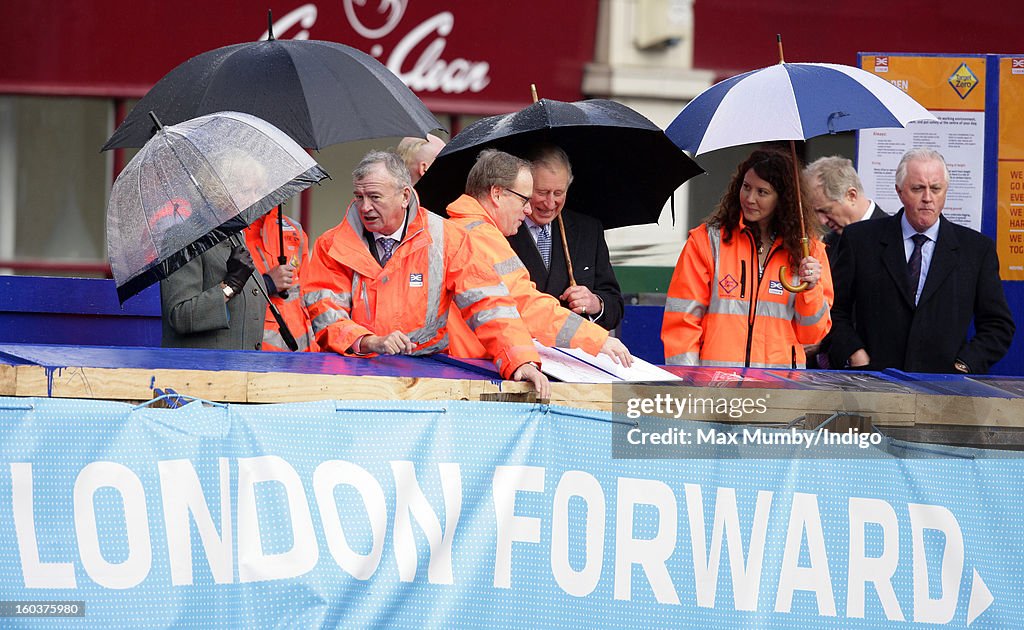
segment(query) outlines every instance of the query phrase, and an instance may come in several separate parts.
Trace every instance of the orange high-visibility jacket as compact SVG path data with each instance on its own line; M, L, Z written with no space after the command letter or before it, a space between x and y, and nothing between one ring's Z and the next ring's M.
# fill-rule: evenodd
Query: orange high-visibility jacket
M447 323L452 301L486 348L504 378L508 378L525 362L539 362L539 356L506 288L498 276L472 249L466 232L453 223L416 206L415 195L406 234L383 269L371 254L355 204L350 205L343 222L317 239L308 271L304 276L303 295L313 321L313 328L321 349L346 354L357 339L366 334L386 335L398 329L408 335L416 345L415 355L446 351L449 343Z
M450 219L466 229L474 249L478 256L495 270L509 290L519 312L531 334L546 346L580 348L594 355L598 354L609 335L608 331L561 306L557 298L538 291L527 270L485 209L471 196L463 195L447 207ZM488 356L485 350L466 325L457 311L453 309L450 315L450 353L456 357L475 358Z
M296 282L286 293L286 297L282 299L278 293L270 294L270 298L280 312L287 326L297 342L299 351L318 351L308 312L301 299L302 274L309 262L308 240L300 225L285 215L283 232L284 240L284 253L288 263L295 267ZM255 221L243 231L246 244L251 254L258 273L263 274L279 265L280 243L276 208ZM280 333L277 321L267 307L265 317L262 350L267 351L289 351Z
M789 257L779 238L773 243L760 278L754 235L745 229L741 221L728 244L723 241L719 228L703 224L692 230L679 258L669 287L662 329L666 364L772 368L805 367L803 344L819 343L831 327L830 307L835 297L825 247L815 238L809 254L822 263L822 277L813 289L800 293L787 292L779 280L779 267L790 267L790 283L797 284L797 269L790 266Z

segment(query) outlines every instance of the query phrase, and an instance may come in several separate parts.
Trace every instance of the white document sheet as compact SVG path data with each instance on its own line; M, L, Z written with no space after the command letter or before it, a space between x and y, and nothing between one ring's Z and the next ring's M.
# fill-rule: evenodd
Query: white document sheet
M595 357L579 349L561 348L550 348L542 345L535 340L534 342L540 355L543 372L563 382L580 383L603 383L657 381L676 381L684 379L634 356L632 366L628 368L619 365L606 355L602 354Z

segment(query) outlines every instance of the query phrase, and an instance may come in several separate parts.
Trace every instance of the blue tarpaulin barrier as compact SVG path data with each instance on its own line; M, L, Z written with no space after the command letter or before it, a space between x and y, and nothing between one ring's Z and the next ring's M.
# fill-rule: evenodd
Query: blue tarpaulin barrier
M680 421L677 430L707 442L698 459L614 459L612 435L636 435L628 420L605 413L546 406L467 402L323 402L267 405L188 405L173 410L91 400L0 398L0 613L4 627L335 627L628 627L900 627L929 623L984 627L1015 626L1024 618L1024 461L1013 454L876 440L869 447L786 444L766 438L798 432L764 429L753 438L755 428ZM82 607L79 619L26 617L31 602ZM739 435L745 449L722 444L726 435ZM780 448L804 451L800 457L780 457Z

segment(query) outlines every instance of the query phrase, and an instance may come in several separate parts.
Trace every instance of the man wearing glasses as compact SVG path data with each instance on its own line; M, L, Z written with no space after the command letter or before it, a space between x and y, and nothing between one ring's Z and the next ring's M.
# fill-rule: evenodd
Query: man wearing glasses
M618 339L609 336L608 331L561 306L557 298L537 290L524 266L505 238L517 232L525 219L532 211L530 200L533 193L533 178L529 162L500 151L491 149L482 151L468 176L465 194L447 207L450 219L467 230L472 249L501 276L531 334L545 346L579 348L593 355L604 353L620 364L628 366L633 362L629 351ZM488 356L457 310L452 308L449 316L450 352L454 357L479 358Z
M446 351L449 341L447 328L449 309L473 323L471 335L487 352L505 379L532 382L540 398L550 397L550 383L539 370L539 358L529 334L498 275L474 253L464 230L419 206L403 161L394 153L375 151L366 155L353 173L354 199L340 224L323 234L316 242L301 290L320 349L351 356L410 354L425 355Z

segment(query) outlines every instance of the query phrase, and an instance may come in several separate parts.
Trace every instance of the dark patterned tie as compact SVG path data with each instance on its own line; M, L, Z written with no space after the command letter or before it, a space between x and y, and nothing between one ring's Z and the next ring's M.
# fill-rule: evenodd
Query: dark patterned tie
M394 250L398 243L398 241L392 238L385 237L378 240L382 251L382 254L380 258L380 263L383 268L392 256Z
M913 235L911 238L914 243L914 248L908 261L908 268L910 279L910 286L915 298L915 305L917 302L917 292L920 279L922 263L922 252L923 246L929 239L926 235L919 233Z
M537 236L537 246L544 264L545 268L550 268L551 247L550 224L546 224L541 226Z

